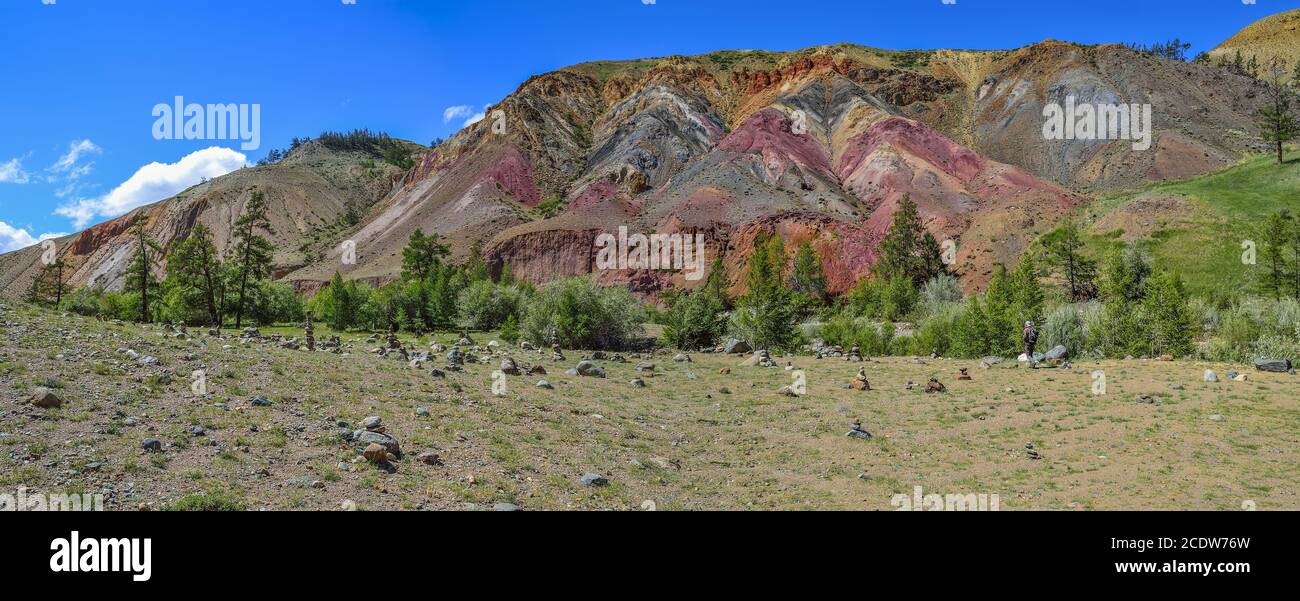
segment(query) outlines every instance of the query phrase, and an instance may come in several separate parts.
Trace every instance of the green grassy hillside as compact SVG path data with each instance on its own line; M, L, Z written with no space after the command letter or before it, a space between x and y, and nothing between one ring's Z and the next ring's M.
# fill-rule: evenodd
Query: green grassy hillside
M1242 294L1252 291L1260 266L1243 265L1243 241L1250 240L1260 243L1260 232L1268 215L1284 208L1300 215L1300 153L1291 153L1286 164L1278 165L1272 156L1254 157L1223 171L1185 181L1157 184L1137 191L1100 199L1084 209L1089 247L1097 257L1109 248L1133 241L1148 249L1159 265L1182 274L1192 294Z

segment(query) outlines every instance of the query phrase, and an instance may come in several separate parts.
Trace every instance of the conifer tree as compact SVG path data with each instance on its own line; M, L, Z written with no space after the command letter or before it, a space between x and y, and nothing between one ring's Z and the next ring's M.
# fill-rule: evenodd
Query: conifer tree
M231 263L234 277L237 283L237 297L235 301L235 329L240 328L249 297L250 285L270 275L272 262L272 245L266 238L259 234L259 230L270 235L275 233L270 223L264 194L258 190L254 190L250 199L245 205L243 214L236 220L231 251Z

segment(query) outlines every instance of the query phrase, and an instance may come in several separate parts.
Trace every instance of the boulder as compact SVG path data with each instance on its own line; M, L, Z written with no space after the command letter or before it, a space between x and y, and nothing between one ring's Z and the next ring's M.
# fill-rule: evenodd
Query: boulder
M383 445L376 443L371 443L364 449L363 454L366 460L372 463L380 464L388 462L388 453L386 449Z
M500 370L503 374L511 376L519 376L523 374L516 363L512 358L506 357L501 361Z
M359 445L369 445L376 444L384 448L387 453L390 453L399 458L401 457L401 452L400 445L396 439L384 433L370 431L366 430L358 433L354 433L354 442Z
M1203 375L1204 382L1218 382L1219 379L1216 373L1212 370L1206 369Z
M608 479L599 474L593 473L586 473L581 478L581 483L586 486L593 487L600 487L607 486L609 483Z
M1270 359L1260 358L1255 360L1254 364L1257 370L1262 371L1278 373L1288 373L1292 367L1290 360L1284 359Z
M1069 352L1067 348L1062 345L1058 345L1047 352L1044 356L1045 359L1049 361L1059 361L1068 358Z
M723 345L723 352L727 354L744 354L752 351L752 349L748 343L742 340L735 338L731 338Z
M51 408L57 408L61 406L64 401L50 389L45 387L37 387L32 394L31 401L36 407L48 409Z
M606 377L605 370L601 367L587 360L579 362L576 368L577 375L588 377L595 377L602 378Z

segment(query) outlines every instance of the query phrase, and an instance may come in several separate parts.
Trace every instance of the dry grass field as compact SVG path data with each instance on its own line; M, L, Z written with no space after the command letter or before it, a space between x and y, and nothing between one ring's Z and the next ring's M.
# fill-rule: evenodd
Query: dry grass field
M1001 510L1241 509L1246 500L1263 509L1300 509L1300 400L1296 376L1254 372L1240 366L1194 362L1086 361L1065 369L1029 369L1005 363L986 369L972 361L872 358L861 364L802 356L786 359L807 376L807 394L793 398L777 393L795 377L786 369L739 366L743 357L693 353L690 363L672 361L675 351L598 363L609 372L605 379L565 375L587 353L565 349L566 361L501 345L521 366L542 365L547 375L507 377L505 394L492 394L499 357L438 379L428 372L446 363L440 355L421 368L366 352L377 345L357 333L343 336L350 355L288 350L269 342L241 343L235 331L214 339L195 329L178 339L157 326L118 325L16 305L0 307L0 491L103 493L109 510L188 508L339 510L349 500L362 510L487 510L505 502L527 510L894 510L891 499L921 486L927 494L998 494ZM340 431L358 429L366 416L377 416L401 446L403 457L383 469L366 461ZM64 401L59 408L36 408L29 398L42 385ZM402 341L415 351L455 340L441 335ZM874 390L861 392L845 388L863 364ZM875 436L868 440L845 436L856 419ZM191 387L194 371L206 373L206 395L195 395ZM159 358L160 365L141 364L118 349ZM589 487L580 480L587 473L601 474L609 484ZM1096 370L1105 373L1106 395L1093 395ZM947 393L924 393L931 376L946 384ZM1223 377L1232 368L1248 373L1244 383ZM1203 370L1215 369L1222 382L1203 382ZM161 452L141 448L149 437L162 442ZM640 361L656 364L653 374L637 372ZM973 380L957 381L958 369L968 368ZM1135 403L1138 395L1151 395L1158 404ZM473 341L484 346L492 337L476 333ZM436 453L439 461L420 461L421 453ZM1031 443L1041 458L1030 459L1025 443ZM550 390L535 387L541 378L555 386Z

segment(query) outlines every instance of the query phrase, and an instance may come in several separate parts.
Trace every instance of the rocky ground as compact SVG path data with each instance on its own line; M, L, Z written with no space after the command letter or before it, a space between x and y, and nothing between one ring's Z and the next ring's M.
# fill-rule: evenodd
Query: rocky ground
M108 510L214 507L331 510L596 509L641 510L847 509L892 510L891 499L921 486L927 494L998 494L1001 509L1240 509L1247 500L1262 510L1300 508L1300 399L1295 376L1199 362L1127 361L1080 362L1067 368L1031 370L1015 364L937 359L772 357L770 368L753 355L679 354L671 351L584 360L588 352L491 345L492 337L481 333L457 349L463 368L448 361L459 335L398 339L404 350L376 354L385 337L345 334L338 354L321 348L329 334L317 329L317 352L293 348L302 331L264 330L257 337L109 323L17 305L0 305L0 491L103 493ZM1093 395L1097 370L1105 372L1106 395ZM195 394L195 371L205 372L206 392ZM806 377L806 394L799 395L798 371ZM1245 382L1227 377L1233 369L1245 372ZM1205 382L1206 369L1216 371L1218 382Z

